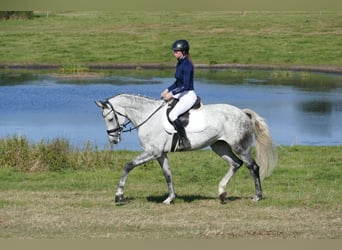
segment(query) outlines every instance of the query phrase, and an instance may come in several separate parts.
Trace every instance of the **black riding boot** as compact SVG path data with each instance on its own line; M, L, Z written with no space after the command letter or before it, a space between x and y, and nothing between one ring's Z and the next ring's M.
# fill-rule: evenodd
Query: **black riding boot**
M180 140L178 149L179 151L183 151L191 148L191 145L189 140L186 135L185 129L180 120L178 119L176 119L173 123L174 126L178 133L180 137Z

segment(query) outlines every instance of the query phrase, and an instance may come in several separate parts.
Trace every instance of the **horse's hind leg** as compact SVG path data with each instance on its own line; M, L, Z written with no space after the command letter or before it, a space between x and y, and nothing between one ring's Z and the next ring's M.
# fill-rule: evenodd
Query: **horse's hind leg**
M164 176L166 180L168 186L169 194L168 198L163 201L164 204L171 204L175 198L175 193L173 184L172 175L169 164L168 158L166 154L163 154L162 156L157 159L163 171Z
M249 152L245 154L240 154L240 156L243 161L246 165L250 172L254 180L255 188L255 195L253 199L253 201L258 201L262 199L262 190L259 172L259 167L258 165L253 158L250 152Z
M219 141L211 145L211 147L215 153L216 153L223 159L227 162L228 162L231 167L227 173L222 179L219 184L218 190L219 196L221 203L224 203L226 199L227 195L226 191L226 187L228 183L231 178L237 171L242 165L243 163L233 152L231 148L226 142L222 141Z

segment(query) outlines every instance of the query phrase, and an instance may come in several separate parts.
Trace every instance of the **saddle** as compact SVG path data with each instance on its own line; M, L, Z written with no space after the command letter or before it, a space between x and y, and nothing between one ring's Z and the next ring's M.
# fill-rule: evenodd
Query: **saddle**
M196 101L194 104L189 110L179 116L178 118L182 123L185 128L189 123L190 110L195 110L201 108L202 105L201 100L201 99L198 95ZM168 102L168 106L166 111L166 115L169 122L172 124L172 123L169 118L169 114L178 102L179 100L175 98L174 98L170 101Z

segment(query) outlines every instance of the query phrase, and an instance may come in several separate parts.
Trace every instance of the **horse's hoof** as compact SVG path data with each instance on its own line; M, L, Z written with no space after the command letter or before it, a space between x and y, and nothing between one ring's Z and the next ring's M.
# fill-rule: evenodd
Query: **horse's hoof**
M252 200L255 202L257 202L261 200L263 198L259 196L254 196L254 198Z
M169 205L174 204L174 198L172 198L168 197L167 199L163 201L163 204Z
M228 193L224 192L220 194L219 197L219 198L221 202L221 204L225 204L226 202L227 194Z
M125 199L124 200L124 195L122 194L118 195L116 195L115 198L115 203L120 204L124 203Z

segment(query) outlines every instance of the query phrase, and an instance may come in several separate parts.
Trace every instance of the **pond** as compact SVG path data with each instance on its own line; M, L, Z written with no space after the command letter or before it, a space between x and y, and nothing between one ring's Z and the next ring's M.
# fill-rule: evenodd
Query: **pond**
M42 140L47 141L56 138L65 138L74 146L81 148L88 142L101 148L110 148L100 111L94 103L95 100L102 100L120 93L134 93L159 98L160 92L173 81L173 71L144 71L140 70L122 71L117 70L100 74L96 77L84 78L58 77L54 74L5 71L0 73L0 138L16 135L27 137L33 144ZM217 103L228 103L243 108L251 108L265 118L269 126L275 145L342 145L342 75L334 74L283 71L219 70L197 70L196 75L196 91L201 97L204 104ZM136 132L123 133L122 141L113 149L139 150L140 147Z

